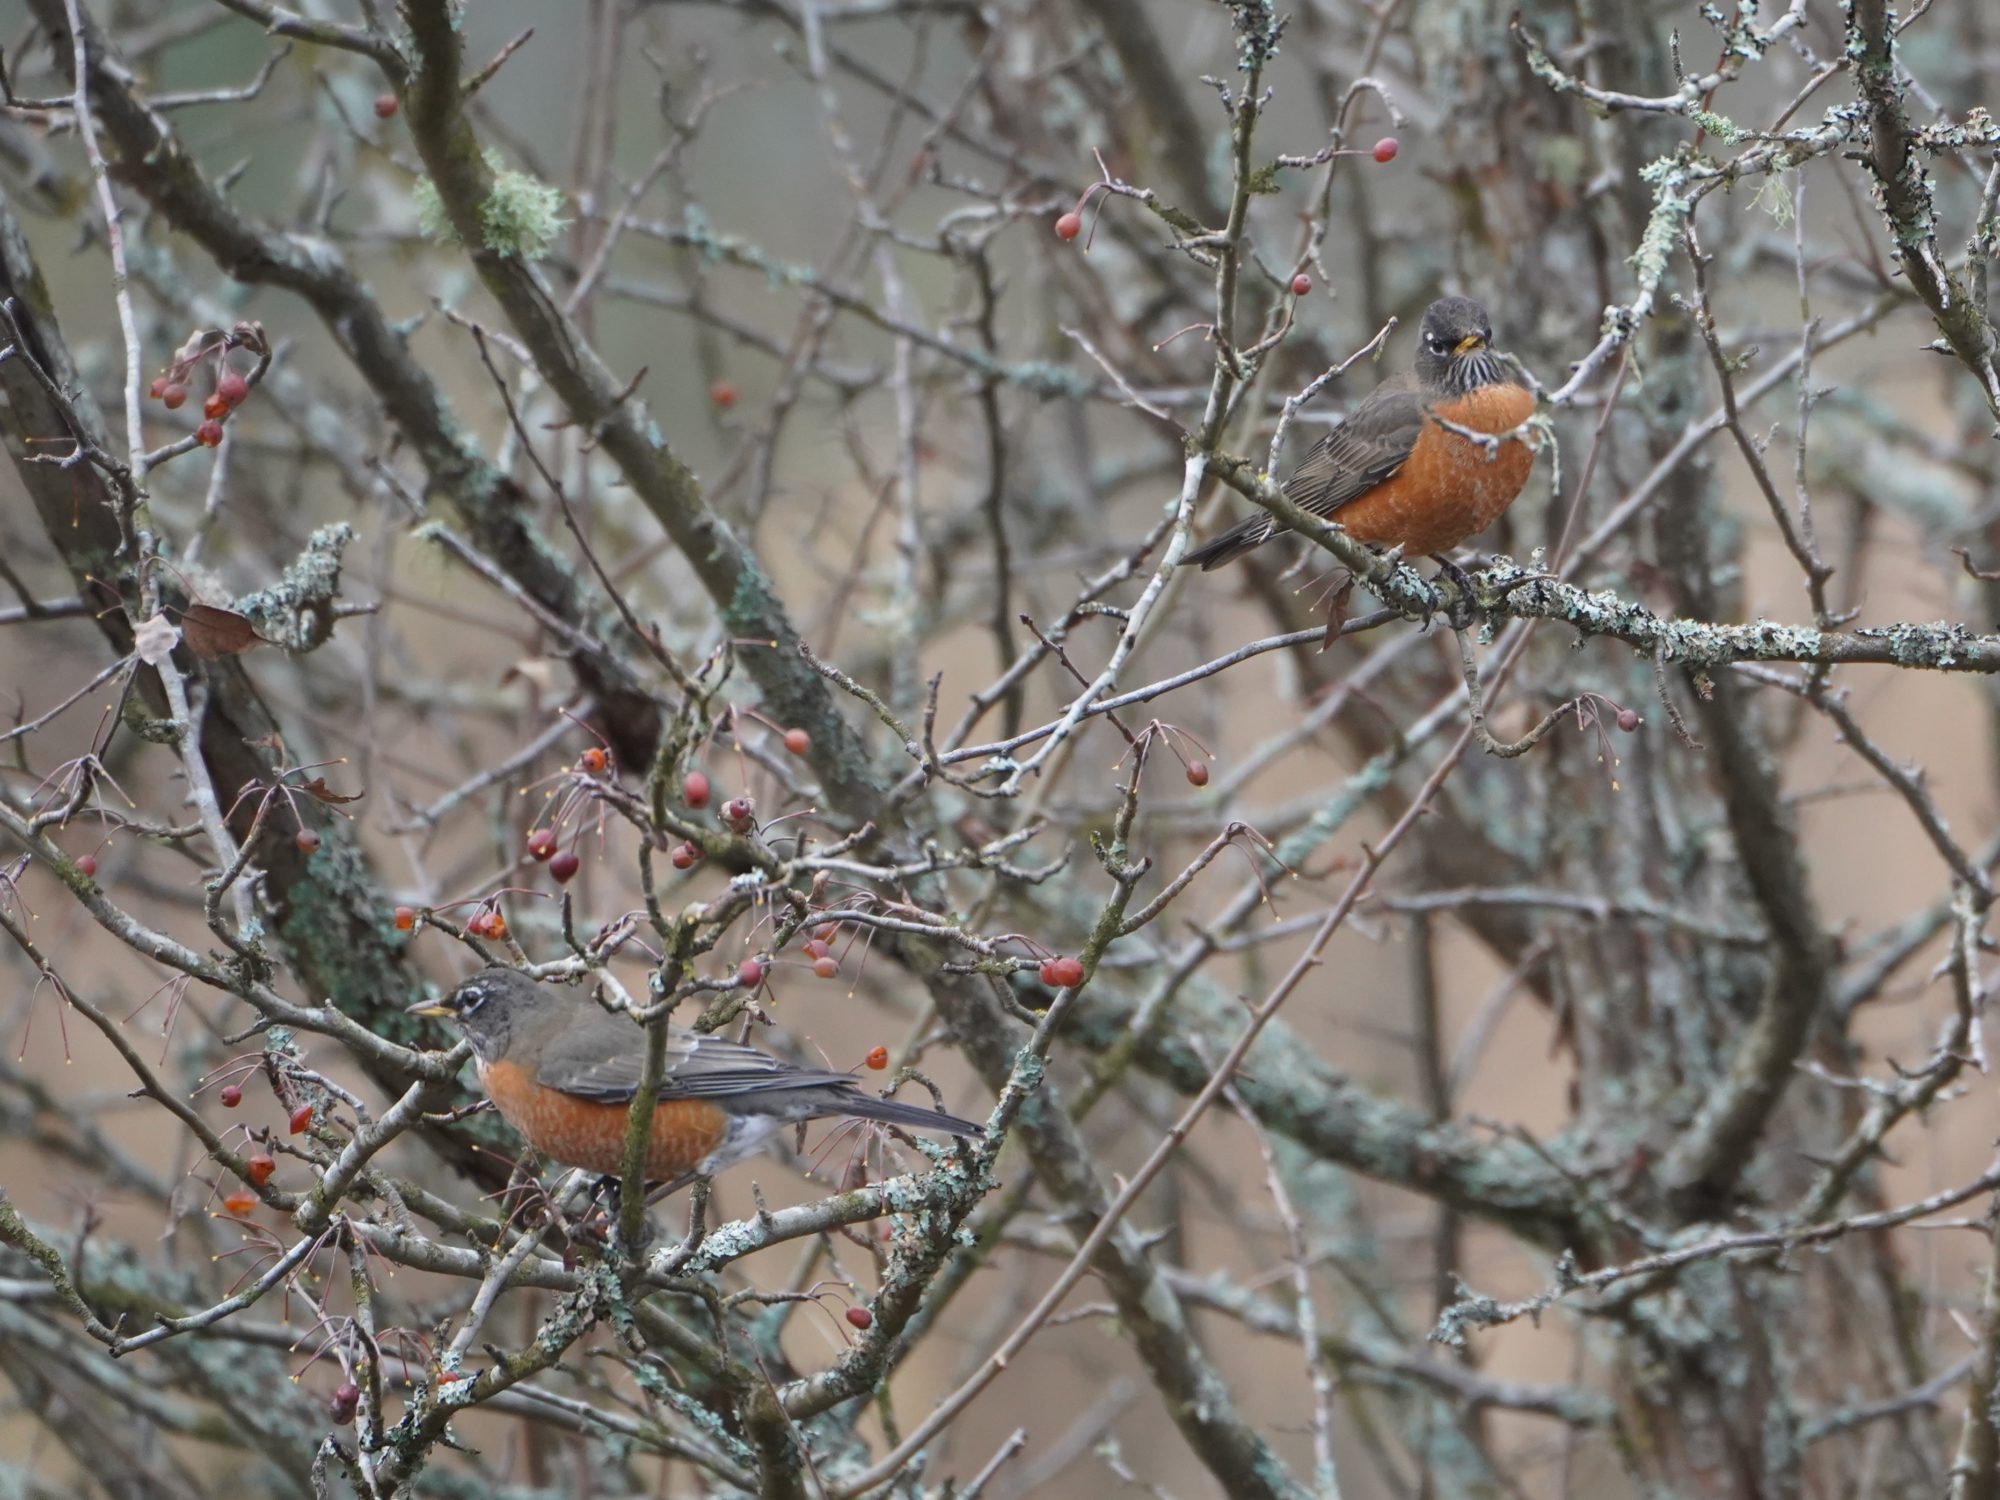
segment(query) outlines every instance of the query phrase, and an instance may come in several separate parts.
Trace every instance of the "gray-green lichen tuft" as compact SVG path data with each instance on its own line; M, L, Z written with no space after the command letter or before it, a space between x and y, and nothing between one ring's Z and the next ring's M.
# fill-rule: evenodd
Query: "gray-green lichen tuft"
M334 605L338 595L344 549L353 539L353 529L344 522L316 529L301 554L275 584L233 600L231 608L248 619L262 639L293 652L308 652L330 639L335 621Z
M532 261L544 259L569 221L561 216L565 198L561 190L507 166L503 157L490 147L483 153L494 184L479 209L484 249L498 255ZM425 234L450 246L462 243L447 213L435 183L428 177L419 179L412 192L420 227Z

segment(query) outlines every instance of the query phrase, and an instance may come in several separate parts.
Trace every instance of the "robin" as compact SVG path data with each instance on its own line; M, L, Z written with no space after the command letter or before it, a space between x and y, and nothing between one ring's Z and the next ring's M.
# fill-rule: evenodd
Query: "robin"
M645 1033L628 1018L567 998L507 967L491 966L465 980L442 1000L410 1007L410 1014L448 1018L472 1045L480 1083L502 1116L538 1151L557 1161L609 1176L623 1172L628 1108L638 1088L645 1050ZM849 1117L978 1139L983 1127L937 1110L890 1101L865 1092L845 1073L796 1067L753 1047L669 1024L665 1073L660 1082L644 1169L648 1181L669 1182L669 1192L751 1156L784 1127L826 1117Z
M1492 349L1490 319L1482 305L1461 296L1433 301L1423 316L1414 371L1383 382L1311 449L1283 488L1288 497L1313 515L1336 520L1356 541L1437 557L1493 524L1520 494L1534 461L1536 441L1513 435L1492 450L1441 423L1488 435L1514 434L1534 411L1535 396L1516 379L1511 362ZM1262 512L1239 523L1181 559L1211 571L1287 530L1276 518Z

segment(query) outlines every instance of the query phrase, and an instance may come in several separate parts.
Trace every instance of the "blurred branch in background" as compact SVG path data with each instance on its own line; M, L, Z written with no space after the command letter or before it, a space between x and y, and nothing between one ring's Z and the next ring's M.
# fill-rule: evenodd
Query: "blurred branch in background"
M1979 5L1501 6L1487 0L974 6L958 0L737 5L33 0L0 61L0 642L15 709L0 775L0 900L13 1042L0 1062L0 1477L24 1494L1097 1496L1115 1485L1230 1497L1799 1495L2000 1497L2000 1314L1986 1028L2000 787L2000 360L1990 274L2000 250L2000 36ZM485 1101L467 1051L408 1011L493 962L628 1016L642 1107L611 1104L625 1182L537 1160ZM977 1143L836 1120L640 1212L666 1017L986 1124ZM1419 481L1425 439L1466 455L1460 484L1532 446L1526 491L1440 572L1368 536L1353 499ZM1520 402L1499 426L1401 384L1446 293L1491 313L1491 376ZM1177 566L1236 522L1269 516L1228 572ZM1332 486L1362 453L1389 456L1337 507Z

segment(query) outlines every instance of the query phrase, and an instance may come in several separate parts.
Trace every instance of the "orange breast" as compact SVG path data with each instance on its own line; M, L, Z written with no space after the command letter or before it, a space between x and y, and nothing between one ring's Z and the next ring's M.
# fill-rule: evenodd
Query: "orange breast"
M1484 446L1436 424L1426 423L1408 459L1392 478L1339 509L1333 517L1360 541L1383 546L1401 545L1411 557L1445 552L1492 525L1521 492L1535 459L1537 439L1514 438L1500 444L1490 459ZM1495 434L1513 431L1534 411L1533 395L1521 386L1496 385L1434 408L1439 416L1471 431Z
M628 1105L583 1100L540 1084L522 1067L503 1061L478 1065L480 1080L502 1116L540 1153L565 1164L606 1175L621 1173ZM707 1100L672 1100L655 1105L645 1170L648 1180L667 1180L693 1170L724 1142L729 1119L720 1107Z

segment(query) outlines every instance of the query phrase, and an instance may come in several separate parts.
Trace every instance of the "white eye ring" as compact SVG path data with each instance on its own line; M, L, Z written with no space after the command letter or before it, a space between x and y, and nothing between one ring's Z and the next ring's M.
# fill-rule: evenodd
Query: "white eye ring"
M459 1013L467 1016L490 998L490 993L485 986L469 986L460 991Z

